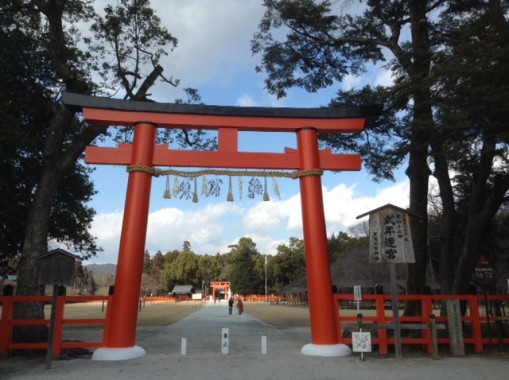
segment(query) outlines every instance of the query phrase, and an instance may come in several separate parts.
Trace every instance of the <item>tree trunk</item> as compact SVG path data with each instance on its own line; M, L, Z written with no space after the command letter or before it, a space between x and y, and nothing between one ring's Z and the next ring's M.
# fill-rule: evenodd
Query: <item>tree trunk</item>
M509 176L500 174L494 176L492 187L488 185L492 171L493 160L495 156L496 142L492 137L484 135L483 146L480 157L478 169L473 178L472 188L468 211L463 244L455 271L455 276L453 284L453 292L457 294L464 294L468 293L471 282L472 273L476 262L479 256L482 234L486 229L502 203L506 193L509 189Z
M429 169L427 165L427 153L420 151L415 151L410 153L409 167L407 173L410 180L410 203L409 212L417 216L411 218L410 223L416 263L412 264L408 264L407 279L407 294L422 294L426 279L425 269L427 264L427 193L429 173Z
M53 103L53 116L50 127L47 132L44 150L43 163L39 180L28 215L20 263L18 268L17 295L40 295L44 289L38 284L39 271L32 259L47 252L47 243L51 213L56 199L56 195L64 177L74 166L86 147L100 135L106 133L107 128L100 126L87 126L83 131L73 130L73 123L74 113L58 103ZM64 1L54 1L32 0L34 4L40 12L46 16L49 30L48 36L51 56L55 71L65 85L66 91L89 95L91 87L87 80L70 62L71 58L67 56L69 48L66 44L66 40L63 28L62 17L65 7L69 5ZM24 319L35 319L44 318L43 304L17 304L14 311L15 318ZM45 340L46 332L45 328L40 332L28 327L24 329L16 329L14 337L17 341L30 341ZM146 99L146 93L164 69L157 65L147 77L136 94L136 99L141 100Z
M446 158L443 153L443 150L440 141L436 141L432 144L433 150L433 155L435 166L435 171L434 175L438 182L441 202L442 202L442 215L440 225L440 261L439 274L440 286L442 294L448 294L452 292L454 275L454 251L455 211L454 196ZM436 140L441 140L438 136Z
M430 48L426 10L426 2L415 0L409 2L409 6L411 22L412 46L413 57L411 66L407 68L410 78L414 103L413 110L413 122L411 128L411 135L409 159L409 165L407 172L410 182L410 204L409 211L417 217L411 219L411 229L416 263L408 265L407 278L407 294L422 294L426 279L427 251L427 213L429 170L427 162L428 156L428 142L429 132L433 125L429 87L425 84L428 83L430 64ZM419 312L420 305L416 303L406 303L405 308L405 315L411 315Z
M466 234L463 246L459 255L459 259L455 271L455 275L453 285L453 294L470 294L469 290L471 281L472 273L477 259L479 255L479 229L483 223L478 216L477 218L469 219L467 223Z
M39 282L39 269L33 259L47 252L47 240L51 210L55 202L57 191L65 174L62 169L62 160L61 149L67 128L62 128L62 125L71 126L73 114L64 108L54 117L48 130L44 152L44 161L41 174L28 215L24 240L18 273L16 295L43 295L44 287ZM18 326L13 333L13 339L17 342L47 340L47 328L36 327L24 327ZM21 319L37 319L44 318L43 303L16 303L14 310L14 317Z

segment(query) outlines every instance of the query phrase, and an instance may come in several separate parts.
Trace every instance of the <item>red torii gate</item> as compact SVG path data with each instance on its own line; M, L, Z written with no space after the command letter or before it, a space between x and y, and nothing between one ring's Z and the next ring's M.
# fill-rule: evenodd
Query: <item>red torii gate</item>
M214 281L209 283L212 289L212 298L215 302L217 295L217 291L219 290L223 290L225 294L226 299L228 299L228 294L230 293L230 289L231 283L228 281Z
M300 186L311 327L311 343L304 346L301 351L304 355L325 356L345 356L351 353L349 347L338 343L337 308L333 301L320 175L322 170L361 170L361 159L359 155L332 154L330 150L318 150L318 133L349 133L364 130L366 107L348 106L310 109L208 106L126 101L65 93L63 99L63 104L81 110L86 121L96 125L133 126L134 130L133 144L120 144L117 148L86 147L86 162L90 164L109 164L130 166L116 277L115 290L110 317L105 333L105 347L94 351L93 360L124 360L145 355L143 348L135 345L138 304L145 246L152 174L139 168L158 166L298 170L309 174L299 178ZM218 151L195 151L173 150L166 145L155 145L156 128L207 129L218 131ZM238 131L293 132L297 134L298 150L286 148L284 153L238 152Z

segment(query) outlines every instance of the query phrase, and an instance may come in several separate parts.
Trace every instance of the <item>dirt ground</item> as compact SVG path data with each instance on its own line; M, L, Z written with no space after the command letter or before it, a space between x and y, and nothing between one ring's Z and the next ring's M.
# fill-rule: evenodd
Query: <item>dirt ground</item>
M475 380L504 379L509 372L509 361L505 352L496 356L470 355L463 357L441 356L439 360L434 360L427 354L412 355L405 351L403 359L395 359L392 354L383 358L374 352L366 354L367 360L361 361L358 353L343 357L327 357L303 355L300 350L310 342L309 311L305 308L246 302L244 315L229 315L227 303L214 304L189 301L176 303L146 303L139 312L136 343L146 351L146 355L128 360L91 361L91 353L78 353L64 356L53 361L51 369L47 368L44 358L31 358L13 357L0 361L0 379L33 380L66 380L115 379L130 380L167 378L189 380L208 378L206 380L251 379L283 380L334 379L346 380L352 379L402 380L416 378L425 380L448 379ZM67 305L66 318L104 318L106 312L101 303ZM102 327L72 326L74 337L70 341L81 340L94 341L102 339ZM226 355L223 351L223 331L226 326L229 330L229 350Z
M273 305L266 303L251 303L247 302L245 305L245 311L253 317L271 325L278 327L302 327L310 325L309 308L301 307L294 307L277 305Z
M170 325L186 317L205 305L205 303L194 301L185 301L181 302L148 302L142 305L138 314L138 326L163 326ZM272 305L268 303L245 302L245 311L253 317L273 326L280 327L286 326L291 327L306 326L310 326L309 313L309 309L302 307L292 307L277 305ZM65 318L104 318L105 312L105 306L100 302L90 302L92 303L74 304L66 305L65 312ZM49 318L50 308L46 308L47 317ZM224 307L227 307L226 301Z

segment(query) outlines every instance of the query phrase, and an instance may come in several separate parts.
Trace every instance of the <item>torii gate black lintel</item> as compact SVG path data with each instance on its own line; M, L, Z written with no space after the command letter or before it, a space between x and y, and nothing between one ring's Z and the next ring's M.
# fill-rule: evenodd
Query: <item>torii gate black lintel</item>
M64 92L62 98L62 103L75 111L82 112L84 108L103 109L121 111L147 113L179 114L192 115L221 116L237 116L255 118L293 118L316 119L342 119L357 118L368 119L380 114L380 107L375 105L341 105L333 107L305 108L275 107L257 107L223 106L196 104L164 103L144 101L129 101L111 98L91 96L73 93Z

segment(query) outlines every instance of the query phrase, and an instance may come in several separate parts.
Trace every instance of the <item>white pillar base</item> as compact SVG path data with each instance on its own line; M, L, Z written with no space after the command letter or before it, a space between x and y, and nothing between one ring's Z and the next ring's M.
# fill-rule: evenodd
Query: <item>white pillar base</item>
M303 346L301 350L301 354L308 356L334 357L340 357L351 356L352 352L349 346L343 344L325 345L321 345L310 343Z
M138 346L132 346L134 347L120 348L100 348L94 351L92 356L92 360L101 361L113 361L128 360L138 358L147 355L144 349Z

